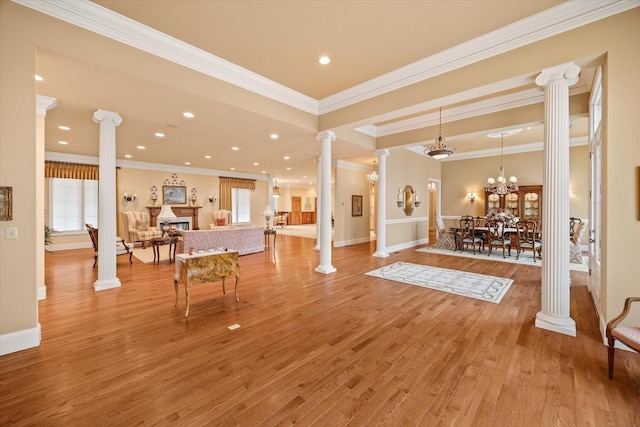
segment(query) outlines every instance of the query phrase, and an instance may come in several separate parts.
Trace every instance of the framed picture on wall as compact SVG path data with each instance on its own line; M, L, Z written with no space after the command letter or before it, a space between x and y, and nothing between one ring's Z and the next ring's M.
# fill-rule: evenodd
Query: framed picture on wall
M186 204L187 201L186 196L186 186L171 186L163 185L163 204Z
M0 221L8 221L12 220L12 187L6 187L2 186L4 187L0 187Z
M352 216L362 216L363 204L363 196L361 195L352 195Z

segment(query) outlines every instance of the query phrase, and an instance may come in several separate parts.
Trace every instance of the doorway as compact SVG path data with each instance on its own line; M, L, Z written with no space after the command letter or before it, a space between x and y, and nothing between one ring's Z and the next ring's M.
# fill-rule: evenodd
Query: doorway
M436 218L440 211L440 195L441 181L439 180L428 178L428 195L429 193L428 202L428 244L432 245L436 244L437 237L436 222Z

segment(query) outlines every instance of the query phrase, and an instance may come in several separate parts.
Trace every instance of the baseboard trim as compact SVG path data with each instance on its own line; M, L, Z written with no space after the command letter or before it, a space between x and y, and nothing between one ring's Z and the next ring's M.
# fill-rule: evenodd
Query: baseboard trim
M41 341L41 325L38 323L36 327L0 335L0 356L39 346Z

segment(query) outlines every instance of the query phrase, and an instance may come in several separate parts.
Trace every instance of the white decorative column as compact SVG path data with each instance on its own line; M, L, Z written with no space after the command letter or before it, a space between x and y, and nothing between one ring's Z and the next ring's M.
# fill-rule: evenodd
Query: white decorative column
M320 161L320 177L321 181L320 186L320 196L319 200L320 210L320 218L318 222L321 230L320 241L320 264L316 267L315 271L320 273L327 274L337 271L331 264L331 251L332 247L331 240L331 216L330 212L331 202L331 144L336 138L335 132L325 131L317 134L317 139L322 141L322 147Z
M45 212L46 208L44 203L45 197L45 189L46 183L44 174L45 150L45 119L47 111L57 106L57 99L45 96L36 95L36 164L37 165L35 182L36 182L35 198L36 236L40 236L36 242L36 259L35 263L36 275L37 300L46 300L45 267L45 253L44 236Z
M320 244L321 236L322 224L317 214L316 221L316 244L312 250L319 251L320 249ZM317 195L320 196L321 192L322 185L321 178L322 174L320 157L314 160L317 164ZM316 206L317 210L318 215L321 211L322 202L321 197L318 197Z
M121 287L121 282L116 276L116 202L117 198L116 191L116 166L115 145L116 141L115 128L122 123L122 118L116 113L98 109L93 115L93 120L100 125L99 142L99 213L98 226L99 230L98 247L98 279L94 284L94 289L97 291Z
M382 149L374 152L378 157L378 187L376 203L377 214L376 223L377 234L376 243L376 250L373 255L373 256L382 258L390 256L386 251L386 167L386 159L391 153L386 149Z
M580 66L570 63L541 71L536 80L536 84L545 88L545 119L543 193L544 194L542 236L542 272L541 311L537 313L535 323L536 327L576 337L576 323L570 316L569 232L569 87L577 82L580 71Z

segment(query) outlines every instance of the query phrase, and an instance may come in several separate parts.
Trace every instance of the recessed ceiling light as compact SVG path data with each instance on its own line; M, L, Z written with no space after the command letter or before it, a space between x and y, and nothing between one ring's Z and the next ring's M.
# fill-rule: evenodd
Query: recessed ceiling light
M266 170L265 172L264 170L260 173L265 174L266 174Z
M140 145L136 147L138 148L137 149L143 150L147 148L144 146Z
M70 127L64 126L62 125L57 127L61 130L65 130L66 131L70 130Z
M66 141L58 141L58 143L63 145L67 145L69 143Z
M230 167L230 170L235 170L235 167Z
M35 75L35 80L38 81L43 81L43 78L41 76L37 75Z
M284 160L288 160L291 158L288 156L284 156Z
M204 155L205 159L209 159L213 158L209 155L205 155L205 157Z
M325 65L329 64L331 60L330 59L328 56L323 56L319 58L318 61L320 64Z
M237 151L239 150L239 147L234 147L236 146L232 147L232 150Z
M270 136L271 139L278 139L279 135L275 133L272 133Z
M155 135L156 137L160 137L161 138L165 136L165 134L161 132L156 132Z
M260 164L258 162L254 162L253 164L254 166L258 166Z
M125 157L128 158L132 158L132 155L128 154L126 154Z
M291 170L291 167L287 167L286 170Z
M186 163L185 161L185 165L191 165L191 163L187 161Z
M307 177L308 176L303 176L303 179L306 179Z
M189 118L193 118L195 117L193 113L189 112L184 112L183 115L184 117Z

